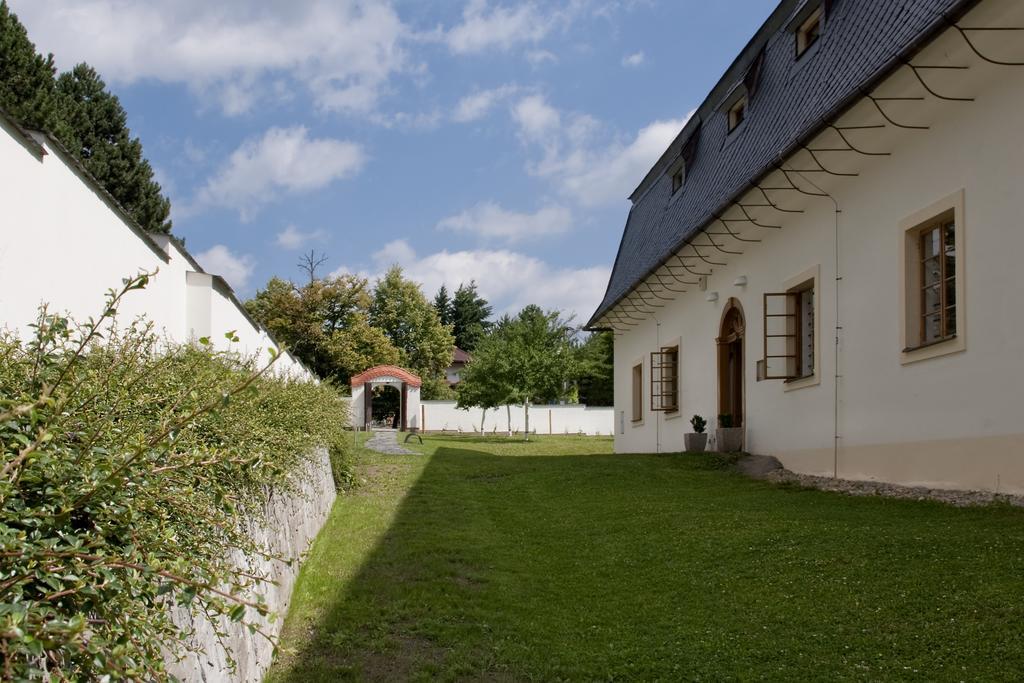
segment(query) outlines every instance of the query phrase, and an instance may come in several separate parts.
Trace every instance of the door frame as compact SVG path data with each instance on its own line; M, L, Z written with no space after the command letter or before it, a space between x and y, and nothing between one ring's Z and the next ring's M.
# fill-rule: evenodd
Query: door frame
M719 414L732 414L734 418L733 427L744 427L746 414L745 404L746 400L745 323L746 318L741 303L734 296L726 302L720 320L718 337L716 338L717 356L718 400ZM738 381L734 386L729 380L729 350L738 346L739 367ZM728 330L725 326L738 316L738 324L731 324ZM733 393L739 391L739 401L734 400ZM738 403L738 412L733 406Z

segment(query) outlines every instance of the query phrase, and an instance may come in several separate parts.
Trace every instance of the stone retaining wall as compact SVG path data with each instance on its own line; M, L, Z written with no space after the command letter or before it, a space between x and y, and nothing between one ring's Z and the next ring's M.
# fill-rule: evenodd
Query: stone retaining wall
M256 540L266 545L274 555L297 560L301 558L325 522L336 496L328 454L325 449L319 449L310 460L306 470L296 473L297 491L286 495L271 491L260 518L251 521L251 533ZM169 665L169 672L185 682L260 682L272 662L272 646L263 636L251 633L244 624L221 621L228 636L222 644L217 638L212 625L204 618L195 618L182 608L173 615L176 623L183 625L193 624L196 632L192 641L204 650L205 654L190 654L181 661ZM246 619L258 624L262 630L276 637L281 630L300 565L298 561L291 564L259 558L247 560L239 556L238 561L269 575L276 583L263 587L261 591L271 611L279 616L273 621L247 612ZM227 647L237 662L237 669L231 673L227 664Z

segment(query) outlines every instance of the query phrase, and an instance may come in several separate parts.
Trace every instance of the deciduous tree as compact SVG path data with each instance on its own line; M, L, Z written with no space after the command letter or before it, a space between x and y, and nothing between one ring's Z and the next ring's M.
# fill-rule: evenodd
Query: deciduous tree
M476 348L471 360L463 370L456 391L457 408L464 409L478 407L482 409L481 424L482 433L487 411L512 403L514 391L510 384L510 370L506 367L507 361L503 340L496 333L483 338ZM511 430L511 420L509 420L509 430Z
M526 440L529 439L529 409L532 404L558 400L567 394L570 381L577 371L577 361L573 346L575 329L555 311L546 312L533 304L525 308L514 318L503 317L479 346L464 371L459 389L462 406L475 405L493 407L495 401L524 404Z
M452 361L454 340L450 329L442 324L436 310L423 294L418 284L404 277L400 267L394 266L381 278L377 281L370 307L370 324L384 332L394 346L401 351L404 364L427 380L441 377Z
M348 384L351 376L376 365L401 363L402 355L383 331L370 325L368 309L372 299L366 279L351 275L315 280L301 287L280 278L272 278L264 289L245 304L249 313L319 376L332 379L341 385Z

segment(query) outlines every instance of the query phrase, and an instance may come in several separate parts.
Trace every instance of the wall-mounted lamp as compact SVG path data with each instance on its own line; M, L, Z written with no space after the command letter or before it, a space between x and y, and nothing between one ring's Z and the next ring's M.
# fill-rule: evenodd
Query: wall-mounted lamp
M742 287L747 285L747 277L744 275L739 275L734 281L732 285Z
M710 291L712 292L707 292L706 297L706 301L711 302L716 302L719 297L717 291Z

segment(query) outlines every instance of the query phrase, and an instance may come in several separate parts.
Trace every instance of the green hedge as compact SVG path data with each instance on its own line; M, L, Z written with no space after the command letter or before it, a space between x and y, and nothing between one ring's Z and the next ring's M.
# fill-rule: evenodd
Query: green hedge
M162 648L186 637L170 620L168 608L175 603L238 621L267 610L259 595L265 577L232 562L235 548L252 556L268 553L245 534L243 519L263 504L269 487L283 489L316 446L330 446L344 481L345 456L341 429L349 421L339 393L327 385L276 378L265 362L212 352L209 345L169 346L141 322L118 330L111 325L123 295L148 283L144 274L109 295L102 317L82 325L41 312L34 338L24 343L12 337L0 338L0 555L0 679L94 680L98 678L164 680Z

